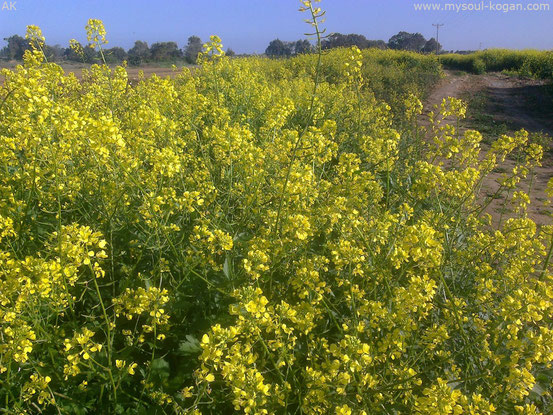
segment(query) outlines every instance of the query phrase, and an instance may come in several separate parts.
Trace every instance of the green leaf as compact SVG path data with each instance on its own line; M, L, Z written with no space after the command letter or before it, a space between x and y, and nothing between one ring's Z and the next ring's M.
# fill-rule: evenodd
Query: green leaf
M230 279L230 260L228 255L227 254L223 267L223 271L225 276L229 279Z
M159 359L154 359L151 365L151 372L152 378L156 378L162 381L166 380L170 375L170 368L169 364L166 360L162 358L157 358Z
M198 339L191 335L185 335L186 341L180 342L178 350L179 354L184 355L193 355L199 353L202 349L200 343Z

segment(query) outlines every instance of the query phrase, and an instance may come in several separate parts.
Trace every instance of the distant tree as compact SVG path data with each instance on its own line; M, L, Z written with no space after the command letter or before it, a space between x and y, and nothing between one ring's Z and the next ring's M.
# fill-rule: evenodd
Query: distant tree
M18 35L14 35L3 39L8 43L2 50L2 55L7 59L14 60L22 60L25 51L30 48L29 43L26 39Z
M128 51L128 55L129 63L133 65L138 65L149 60L151 55L147 42L137 40L132 48Z
M70 47L65 49L63 54L64 58L71 61L91 63L97 62L99 55L95 48L90 44L83 46L77 42L79 49L82 50L82 54L78 53Z
M50 62L54 62L62 60L64 56L65 50L65 48L64 48L59 45L49 46L51 45L45 45L43 50L46 57Z
M276 40L271 41L269 45L266 49L265 54L272 57L288 57L292 55L293 51L293 43L289 42L284 42L279 39L274 39Z
M323 40L321 45L323 49L328 49L340 47L344 47L349 46L347 43L346 37L347 36L340 33L331 33L327 38Z
M230 57L234 57L236 54L233 49L229 48L227 48L227 50L225 54L226 54L226 56Z
M424 36L419 33L410 33L402 31L397 34L391 37L388 43L389 48L399 50L405 50L419 52L422 50L426 43Z
M383 40L368 40L368 46L366 47L371 48L381 49L383 50L388 48L388 47L387 43Z
M356 34L349 34L345 35L340 33L333 33L322 41L322 49L327 49L341 47L347 47L356 46L361 49L372 48L386 49L387 45L383 40L368 40L364 35Z
M89 63L93 63L97 62L99 55L99 54L96 50L92 44L87 44L83 49L84 58L84 62Z
M184 50L184 55L186 59L189 63L196 64L197 62L198 55L202 50L202 46L203 48L202 42L200 38L196 36L189 36L187 45Z
M356 46L360 48L360 49L364 49L368 47L368 41L365 36L357 34L350 34L346 35L339 33L333 33L322 41L322 45L321 45L323 49L328 49L340 47L345 47Z
M182 53L178 46L176 42L158 42L153 44L150 48L151 55L151 59L158 62L161 61L166 61L176 59L182 56Z
M437 50L438 54L440 52L442 48L441 44L438 43L435 38L431 38L431 39L427 41L422 49L422 52L429 53L435 53Z
M83 57L70 47L66 47L64 51L64 57L65 59L70 61L81 62L83 61ZM81 46L79 42L78 44L81 50L82 48L82 44Z
M310 53L313 51L313 47L310 42L306 39L302 39L304 40L299 40L295 42L294 47L294 54L298 55L299 54L303 54Z
M118 63L128 59L128 55L127 53L123 48L119 47L114 47L104 51L104 55L107 63Z

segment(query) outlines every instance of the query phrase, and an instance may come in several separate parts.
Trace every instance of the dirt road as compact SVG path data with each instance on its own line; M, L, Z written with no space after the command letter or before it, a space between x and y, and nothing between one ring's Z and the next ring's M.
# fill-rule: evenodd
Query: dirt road
M543 81L513 77L498 73L479 75L464 74L460 75L449 72L427 99L426 106L429 110L435 105L439 105L443 99L449 96L466 100L469 105L468 118L461 124L461 129L476 129L484 134L483 152L487 151L490 143L501 134L511 134L520 129L524 129L531 133L543 133L553 137L553 98L548 85ZM527 213L537 224L551 224L553 221L548 214L553 209L544 207L543 203L546 199L545 190L548 181L553 175L553 149L551 145L545 151L543 165L535 169L533 180L527 180L520 185L521 190L529 191L532 202ZM484 180L482 198L491 197L499 187L497 181L503 173L510 172L515 165L514 161L507 160ZM504 197L495 199L491 202L487 210L492 216L495 227L511 214L509 206L504 206Z
M442 99L449 96L464 99L470 101L476 95L484 95L487 100L487 105L483 109L497 123L504 122L512 132L523 128L531 132L545 132L553 137L553 98L548 91L548 86L544 81L512 77L498 73L479 75L464 74L459 76L447 71L446 77L431 94L427 100L427 105L431 106L441 103Z

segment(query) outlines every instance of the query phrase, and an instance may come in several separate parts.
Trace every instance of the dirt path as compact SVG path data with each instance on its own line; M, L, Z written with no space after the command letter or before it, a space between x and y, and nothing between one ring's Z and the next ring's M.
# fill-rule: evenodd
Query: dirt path
M483 109L497 123L505 123L509 130L514 131L524 128L530 132L545 132L553 137L553 98L547 91L547 85L544 81L512 77L499 73L476 75L465 74L458 77L451 72L446 72L446 77L431 94L428 98L426 104L431 107L440 104L443 98L450 96L470 101L476 94L486 99L486 105Z
M425 105L426 108L430 108L441 104L442 100L447 97L452 97L459 98L467 89L472 84L468 81L474 76L467 74L460 76L456 76L451 73L446 71L446 77L442 79L426 100Z
M468 118L462 123L461 130L474 129L482 132L484 136L483 151L487 151L490 143L502 134L511 134L523 128L531 133L542 133L553 137L553 99L547 85L542 81L512 77L498 73L479 75L464 74L460 75L447 71L446 76L430 95L426 101L426 107L430 110L436 105L440 105L444 97L462 98L469 103ZM536 168L534 178L521 183L520 190L529 191L532 202L529 208L529 216L538 224L551 224L552 220L548 213L552 210L543 206L545 199L545 189L549 180L553 175L553 148L551 142L544 155L543 166ZM483 197L491 197L499 187L497 181L503 174L511 171L515 164L513 160L507 160L486 178L483 184ZM496 226L512 213L509 206L504 206L504 197L493 200L486 211L492 215L493 221Z

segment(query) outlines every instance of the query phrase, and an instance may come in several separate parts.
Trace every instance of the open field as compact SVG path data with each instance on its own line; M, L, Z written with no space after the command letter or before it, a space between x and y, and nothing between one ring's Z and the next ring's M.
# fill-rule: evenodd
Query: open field
M66 76L83 68L46 64L37 48L27 56L26 66L7 73L0 90L0 406L5 413L100 414L421 414L553 414L553 228L548 221L552 159L546 134L553 132L551 98L544 82L491 73L481 75L445 73L436 57L407 52L343 48L285 59L225 58L219 40L213 38L194 71L149 67L139 83L135 69L92 67L87 78ZM91 39L103 37L101 23L95 21Z
M129 80L136 82L139 78L139 73L142 71L145 77L149 77L154 74L160 77L174 76L175 72L170 65L144 65L142 66L129 66L127 69ZM64 62L60 65L66 73L74 73L81 80L83 69L90 70L91 65ZM0 62L0 69L5 68L13 69L18 63L13 61L9 62ZM0 83L3 82L3 78L0 74ZM183 65L179 66L177 71L182 69ZM187 68L189 65L185 65Z

